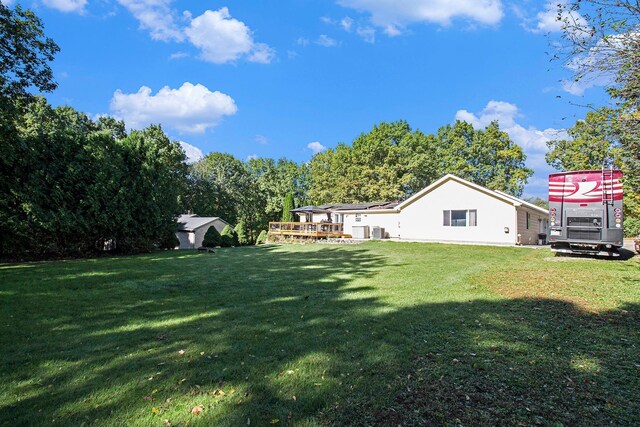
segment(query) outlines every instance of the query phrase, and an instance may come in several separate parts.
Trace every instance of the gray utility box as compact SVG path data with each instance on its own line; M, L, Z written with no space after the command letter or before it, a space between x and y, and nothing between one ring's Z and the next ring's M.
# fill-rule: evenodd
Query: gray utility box
M370 235L370 230L369 226L353 226L352 229L352 237L356 239L369 239Z
M371 232L371 239L377 239L375 240L383 239L385 236L385 229L381 227L375 226L373 226Z

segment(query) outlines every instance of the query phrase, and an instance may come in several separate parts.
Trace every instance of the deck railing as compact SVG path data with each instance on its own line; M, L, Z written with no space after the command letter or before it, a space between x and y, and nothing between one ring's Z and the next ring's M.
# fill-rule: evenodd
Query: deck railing
M273 234L280 235L295 236L314 237L318 238L323 237L340 237L343 233L343 223L326 223L304 222L269 222L269 232Z

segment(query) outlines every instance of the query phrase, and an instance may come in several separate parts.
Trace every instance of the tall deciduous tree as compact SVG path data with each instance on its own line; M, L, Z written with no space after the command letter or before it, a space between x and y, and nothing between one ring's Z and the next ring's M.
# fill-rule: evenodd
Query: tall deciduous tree
M526 157L521 147L514 143L506 132L501 131L497 122L492 122L483 130L475 130L471 124L457 120L453 126L449 125L439 128L436 138L436 149L435 153L438 163L439 174L452 173L476 183L494 190L500 190L517 196L521 195L525 184L534 171L525 166Z
M404 198L423 187L435 178L436 172L432 151L433 138L426 135L419 131L413 131L405 120L391 123L380 123L367 133L363 133L354 140L352 145L340 144L335 148L315 155L310 164L311 181L310 198L315 203L379 201Z
M495 122L483 130L476 130L469 123L461 122L439 128L437 135L426 135L418 130L413 131L405 121L382 123L376 126L368 133L360 135L351 146L340 144L334 149L330 149L313 157L310 165L311 179L310 198L317 203L340 202L358 202L403 199L418 191L446 173L453 173L487 187L519 195L532 171L524 166L525 156L523 152Z
M190 186L199 196L190 198L191 205L187 207L197 214L204 216L217 216L232 224L238 223L240 216L240 206L243 196L250 184L250 176L243 163L230 154L220 153L211 153L192 165L190 176Z
M49 92L56 88L52 71L49 64L60 49L53 40L45 36L42 22L31 10L23 10L18 4L13 10L0 2L0 99L12 101L30 96L29 89L33 88L42 92Z
M23 162L30 149L19 137L16 127L23 110L32 100L31 90L46 92L52 91L56 86L49 64L59 49L53 40L45 36L42 21L31 11L22 9L19 5L12 9L0 2L0 151L2 155L0 159L0 235L5 236L18 226L19 217L16 213L20 203L16 194L20 189L14 175L18 161Z
M617 159L618 167L620 151L617 144L615 130L611 127L614 110L604 108L597 111L589 111L584 120L578 120L572 128L567 131L569 138L561 140L552 140L547 143L549 150L546 156L547 163L556 169L564 171L598 169L605 167L613 166Z

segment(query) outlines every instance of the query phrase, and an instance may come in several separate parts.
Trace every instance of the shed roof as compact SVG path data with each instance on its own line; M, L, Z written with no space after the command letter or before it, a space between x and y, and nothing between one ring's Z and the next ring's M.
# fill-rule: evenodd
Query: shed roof
M217 217L201 217L197 215L191 214L183 214L178 218L177 223L178 224L177 231L193 231L204 226L208 225L217 220L224 221Z

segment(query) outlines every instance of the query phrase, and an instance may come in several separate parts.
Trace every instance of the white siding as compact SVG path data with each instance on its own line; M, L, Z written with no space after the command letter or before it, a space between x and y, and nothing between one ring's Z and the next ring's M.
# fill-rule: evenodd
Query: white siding
M503 244L516 244L516 210L514 206L485 193L453 180L449 180L401 210L400 217L400 237L405 239ZM461 227L443 226L443 210L477 210L477 226L469 226ZM505 227L509 228L509 233L505 233Z
M186 231L180 231L182 232L177 232L176 235L178 238L180 243L179 245L179 249L194 249L195 240L195 236L194 232Z
M353 235L352 228L354 226L363 226L367 225L371 227L377 226L379 227L383 227L389 238L399 238L399 227L398 229L399 214L394 212L374 211L368 211L360 214L361 222L356 222L356 214L352 213L344 214L343 230L345 234Z

